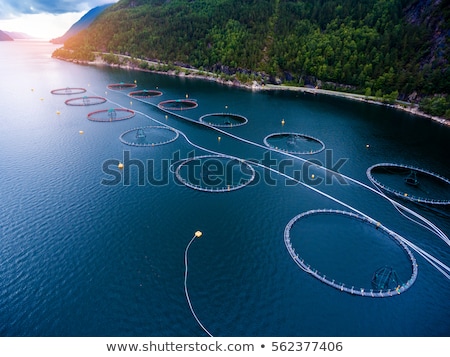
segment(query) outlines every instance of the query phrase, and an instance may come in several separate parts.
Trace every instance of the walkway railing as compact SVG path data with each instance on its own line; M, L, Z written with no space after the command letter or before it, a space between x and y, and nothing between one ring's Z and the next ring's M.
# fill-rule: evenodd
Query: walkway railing
M310 274L321 282L341 291L354 295L366 297L389 297L397 295L409 289L416 280L418 272L418 267L415 257L403 241L402 237L372 219L349 212L340 210L322 209L312 210L300 214L291 219L285 228L284 235L284 243L291 257L298 266L304 271ZM394 289L380 290L368 289L352 286L350 287L332 280L309 265L296 253L291 242L290 232L293 225L299 220L304 217L317 214L338 214L348 216L373 226L387 235L395 241L406 253L411 263L411 276L405 284L400 285Z

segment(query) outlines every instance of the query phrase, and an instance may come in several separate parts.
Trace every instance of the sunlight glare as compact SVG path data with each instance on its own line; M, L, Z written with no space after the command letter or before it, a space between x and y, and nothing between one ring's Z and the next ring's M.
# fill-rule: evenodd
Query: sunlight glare
M28 14L4 20L0 20L0 30L4 31L25 33L33 37L46 40L50 40L61 36L88 11L83 12L67 13L59 15L48 14Z

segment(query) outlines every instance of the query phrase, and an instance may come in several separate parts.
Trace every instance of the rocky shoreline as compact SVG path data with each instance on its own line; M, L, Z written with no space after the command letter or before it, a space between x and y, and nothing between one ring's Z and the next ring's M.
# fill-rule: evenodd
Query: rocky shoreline
M64 58L54 57L58 59L79 64L103 66L108 66L130 70L142 71L147 72L166 75L198 79L212 81L224 85L242 88L254 91L296 91L315 95L320 94L346 98L351 100L355 100L377 105L381 105L404 111L411 114L429 119L443 125L450 127L450 120L440 117L430 115L420 111L417 104L410 103L400 104L399 102L392 104L381 102L375 97L369 97L357 94L328 90L317 88L290 86L279 84L261 84L255 81L250 84L241 82L236 79L232 80L228 80L220 77L213 73L209 72L201 71L197 69L180 67L182 70L170 70L164 71L149 69L144 69L129 63L130 57L123 55L115 55L118 57L127 61L123 64L111 64L106 62L98 55L94 61L86 61L68 60ZM157 67L164 64L154 61L146 61L149 66Z

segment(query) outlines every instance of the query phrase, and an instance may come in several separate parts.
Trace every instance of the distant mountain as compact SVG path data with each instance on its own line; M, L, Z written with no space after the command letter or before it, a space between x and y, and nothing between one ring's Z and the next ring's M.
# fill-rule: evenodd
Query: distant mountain
M77 34L82 30L86 29L105 9L112 5L112 4L107 4L96 7L87 12L84 16L80 18L80 20L73 24L67 32L62 36L51 40L52 43L57 44L62 44L69 38Z
M33 39L34 37L29 35L25 33L19 32L10 32L4 31L4 33L5 33L11 37L13 39Z
M0 41L13 41L14 39L6 33L0 30Z

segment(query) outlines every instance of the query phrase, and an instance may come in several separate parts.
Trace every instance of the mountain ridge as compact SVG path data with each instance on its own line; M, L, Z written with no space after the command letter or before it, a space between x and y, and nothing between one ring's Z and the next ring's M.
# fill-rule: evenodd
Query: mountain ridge
M14 41L14 39L5 32L0 30L0 41Z
M389 96L405 100L426 96L444 95L447 102L450 87L449 50L448 36L450 27L449 0L340 0L318 0L308 1L276 0L245 1L229 0L168 1L156 0L121 0L103 12L91 26L65 41L64 49L57 55L87 59L95 51L129 55L135 58L160 60L211 71L243 80L302 86L310 85L328 89L351 91L377 97Z
M65 34L59 37L50 40L51 43L58 44L62 44L69 38L75 35L84 29L86 29L98 16L100 14L109 7L114 4L112 3L98 6L90 10L68 29Z

